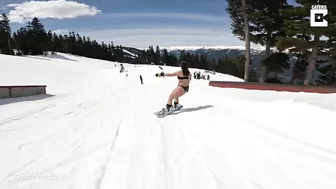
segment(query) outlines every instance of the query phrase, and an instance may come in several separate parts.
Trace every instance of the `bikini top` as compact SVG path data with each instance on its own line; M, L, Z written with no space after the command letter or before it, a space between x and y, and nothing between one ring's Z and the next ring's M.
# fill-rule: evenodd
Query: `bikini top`
M179 80L184 79L189 79L189 74L190 74L189 72L188 76L182 76L184 77L177 76L177 77Z

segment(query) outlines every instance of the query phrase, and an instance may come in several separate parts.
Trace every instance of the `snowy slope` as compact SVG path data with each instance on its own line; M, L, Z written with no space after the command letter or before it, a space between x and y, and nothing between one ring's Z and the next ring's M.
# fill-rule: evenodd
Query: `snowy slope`
M279 93L268 91L263 92L234 89L211 88L205 80L192 80L189 93L180 99L184 107L182 111L158 120L152 113L165 106L168 95L177 84L176 78L156 78L154 73L162 71L156 66L137 66L125 64L129 77L119 73L119 66L109 62L62 54L54 58L38 57L15 57L0 55L0 85L17 84L48 84L47 90L50 95L25 98L0 100L0 189L108 189L112 188L121 189L215 189L282 189L286 188L305 189L336 189L336 144L334 119L336 115L336 96L298 93ZM214 79L229 80L240 80L226 75L216 74ZM175 71L176 68L164 67L164 71ZM141 85L139 79L141 73L145 84Z

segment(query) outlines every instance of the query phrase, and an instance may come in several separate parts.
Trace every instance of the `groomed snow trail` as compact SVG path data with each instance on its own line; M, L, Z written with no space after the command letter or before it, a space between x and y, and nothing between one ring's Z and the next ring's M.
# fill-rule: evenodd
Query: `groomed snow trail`
M11 84L47 84L49 95L15 99L0 99L0 149L2 153L0 157L0 189L106 189L110 188L127 189L279 189L287 188L306 189L336 189L336 144L334 120L336 113L336 95L303 94L249 91L236 89L223 89L209 87L206 81L193 80L188 94L180 99L184 107L181 111L161 119L156 118L152 113L165 106L168 95L177 83L176 78L156 78L154 74L161 71L157 66L137 66L125 64L129 77L119 73L119 64L62 54L52 58L34 57L13 57L0 55L0 85ZM230 76L217 74L217 79L228 80L240 80ZM142 73L145 85L141 85L139 77ZM164 67L164 71L173 71L177 68Z

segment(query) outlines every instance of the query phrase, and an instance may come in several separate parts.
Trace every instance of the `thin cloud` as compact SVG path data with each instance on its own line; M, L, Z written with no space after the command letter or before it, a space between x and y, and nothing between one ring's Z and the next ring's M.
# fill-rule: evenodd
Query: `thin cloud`
M21 4L8 4L6 7L12 8L20 5Z
M8 4L7 7L11 9L8 15L11 22L23 23L35 17L42 19L46 19L50 18L57 19L67 19L74 18L82 16L93 16L102 12L95 7L87 5L83 3L79 3L74 1L60 0L52 0L50 1L33 1L25 2L18 4Z
M159 27L161 28L138 28L124 29L104 30L100 30L92 31L94 34L102 36L119 37L143 36L145 36L149 35L151 36L170 35L201 35L208 36L212 35L218 36L218 31L217 31L213 29L205 29L199 30L201 29L181 28L172 27L174 28L168 27L170 28Z
M129 19L140 18L163 18L182 19L191 20L208 22L219 23L223 23L223 22L228 19L223 15L224 16L210 15L200 14L182 13L110 13L102 16L117 18Z
M109 42L113 41L114 43L126 46L130 46L138 48L148 48L149 45L158 45L163 47L172 46L212 46L223 45L230 46L243 45L243 42L234 37L231 33L231 31L227 31L223 28L213 28L209 30L205 29L173 27L168 28L160 27L162 28L155 27L157 28L136 28L128 29L106 30L101 30L79 31L78 33L85 36L101 41Z
M65 34L69 33L69 30L63 29L59 29L52 31L52 33L61 34Z

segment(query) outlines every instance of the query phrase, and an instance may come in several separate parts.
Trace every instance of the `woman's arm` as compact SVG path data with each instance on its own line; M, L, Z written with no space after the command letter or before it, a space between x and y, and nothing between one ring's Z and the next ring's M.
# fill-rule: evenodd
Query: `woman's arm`
M164 76L178 76L180 71L176 71L178 72L169 73L165 73Z

